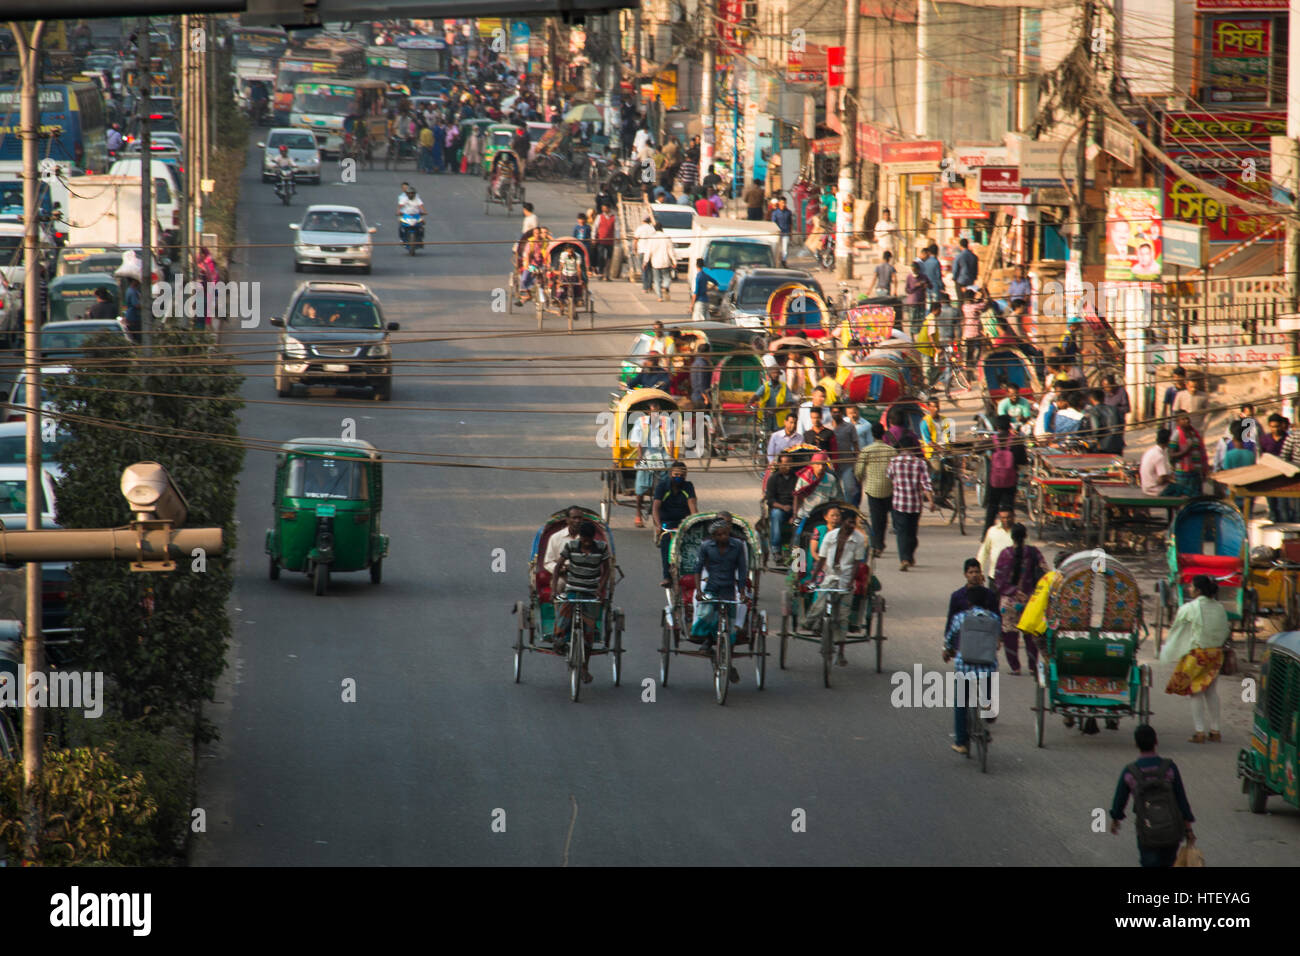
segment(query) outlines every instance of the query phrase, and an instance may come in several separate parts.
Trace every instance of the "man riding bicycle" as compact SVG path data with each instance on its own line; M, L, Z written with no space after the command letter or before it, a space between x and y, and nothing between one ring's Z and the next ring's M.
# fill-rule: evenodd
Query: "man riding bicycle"
M556 602L555 639L554 646L557 653L563 653L571 634L573 604L563 599L569 596L586 600L592 599L603 600L607 597L612 567L612 555L606 542L594 540L597 530L595 523L584 519L578 526L578 538L566 543L556 564L554 577ZM582 603L581 612L584 628L584 643L589 654L596 629L596 604ZM593 679L584 661L582 681L589 684Z
M726 607L735 607L731 640L733 646L743 630L747 608L744 603L733 605L716 605L708 603L710 598L727 601L743 600L748 591L749 581L745 543L732 537L730 519L720 517L709 525L710 539L701 544L699 552L700 581L698 587L699 596L695 603L692 640L700 630L703 641L701 650L705 653L712 651L717 625L712 615L726 613ZM729 682L739 683L739 673L732 667L729 672Z
M849 593L835 595L839 600L835 607L835 624L840 640L836 642L838 651L837 666L846 666L843 638L848 634L852 604L852 591L859 567L866 558L866 538L856 527L857 513L843 508L838 527L826 534L819 547L817 559L812 571L812 580L818 589L844 589ZM817 594L810 610L808 620L810 629L819 633L823 625L827 602L833 595L826 590L822 590Z

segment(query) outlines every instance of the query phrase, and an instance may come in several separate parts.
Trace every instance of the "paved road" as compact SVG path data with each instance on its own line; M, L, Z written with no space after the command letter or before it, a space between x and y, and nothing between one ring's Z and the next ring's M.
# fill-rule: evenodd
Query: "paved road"
M1044 751L1031 745L1030 681L1002 676L1002 705L987 777L950 751L950 711L892 707L890 672L940 667L938 636L947 599L977 541L927 519L917 569L904 575L886 561L880 572L889 603L884 674L875 674L862 647L829 692L820 686L820 664L812 645L797 645L790 671L769 670L767 690L757 692L748 669L722 709L715 704L705 662L681 658L653 704L641 700L641 678L657 678L658 562L648 531L634 531L626 508L614 515L619 564L628 575L616 592L628 623L624 686L614 690L603 666L577 706L569 702L562 663L530 656L522 686L510 682L513 602L525 598L528 549L539 521L567 503L599 500L595 475L388 465L384 522L393 543L382 586L361 575L335 576L328 596L316 599L303 575L268 581L262 538L270 516L273 457L252 451L240 483L238 574L230 668L213 712L224 732L205 764L202 793L210 827L195 856L200 864L953 864L1133 865L1132 830L1117 838L1091 831L1093 809L1108 806L1119 769L1132 758L1131 725L1087 739L1052 724ZM416 258L381 248L370 283L402 330L395 351L403 363L391 406L351 395L276 400L270 383L268 337L257 329L227 337L247 364L245 435L266 441L338 433L344 417L393 458L597 469L605 459L594 438L621 352L657 304L626 283L599 284L597 333L537 335L533 317L491 312L519 218L483 214L480 179L444 176L416 179L433 212L429 237L442 243ZM1284 808L1264 818L1247 814L1232 768L1249 720L1224 683L1226 743L1194 749L1186 703L1157 694L1155 723L1183 770L1210 863L1292 864L1299 858L1300 814ZM363 171L356 184L303 187L292 210L275 205L250 164L239 214L244 241L286 244L302 206L311 201L355 203L381 224L378 240L393 240L398 175ZM265 314L277 314L297 281L287 246L250 249L236 266L241 278L261 280ZM754 480L716 468L695 478L703 506L755 514ZM573 189L531 184L528 192L544 221L566 233L583 198ZM446 365L444 360L540 358L548 361ZM769 575L762 603L776 615L778 580ZM343 679L357 680L357 702L341 702ZM490 569L497 548L507 553L504 574ZM806 811L806 832L791 831L795 810ZM505 833L492 830L495 812L504 811ZM661 315L684 318L684 300Z

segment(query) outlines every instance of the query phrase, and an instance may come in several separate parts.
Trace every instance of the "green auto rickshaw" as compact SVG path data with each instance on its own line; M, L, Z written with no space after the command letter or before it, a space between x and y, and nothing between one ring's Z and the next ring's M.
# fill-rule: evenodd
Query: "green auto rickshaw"
M513 124L498 123L487 126L483 132L483 154L482 173L485 179L490 176L493 166L493 158L498 151L511 149L515 137L523 128ZM524 173L524 169L519 170L521 179ZM526 160L525 156L519 157L521 161Z
M114 316L118 314L119 293L118 280L111 275L101 273L65 274L48 282L48 322L59 322L83 319L88 311L96 304L96 290L102 288L109 292L115 311Z
M380 453L369 443L358 439L325 438L300 438L282 445L277 457L274 494L275 524L266 534L270 579L277 580L281 569L304 572L312 578L316 596L326 592L331 572L348 572L369 569L372 584L382 580L382 562L388 551L389 538L379 532L382 502L382 465Z
M1239 751L1236 772L1242 779L1250 810L1254 813L1264 813L1269 795L1279 795L1286 803L1300 807L1300 686L1300 631L1287 631L1273 636L1266 642L1255 707L1250 748Z

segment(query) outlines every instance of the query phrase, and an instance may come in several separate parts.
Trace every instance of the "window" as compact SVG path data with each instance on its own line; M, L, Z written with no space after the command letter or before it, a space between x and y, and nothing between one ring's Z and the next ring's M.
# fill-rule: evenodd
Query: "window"
M290 149L316 150L316 143L314 137L309 133L298 133L272 133L267 142L267 149L278 149L282 145Z
M334 232L356 234L365 234L366 230L361 216L357 213L341 212L316 212L307 216L301 228L306 231Z
M378 330L382 328L381 318L374 304L362 299L349 299L337 300L325 298L305 297L297 305L291 325L296 328L326 328L368 330Z
M693 224L694 213L687 211L668 211L656 210L653 214L656 221L666 229L673 229L690 230Z
M0 514L6 515L25 514L26 510L27 490L27 481L23 479L0 480ZM40 512L44 513L49 510L42 487Z
M0 437L0 464L20 464L26 462L26 434L13 434ZM58 428L55 432L53 441L42 441L42 460L48 462L54 462L58 450L68 439L68 432Z
M789 283L793 280L785 278L767 279L755 279L751 278L742 285L739 300L739 306L764 306L774 290ZM817 293L821 294L820 288L815 282L801 280L804 284L813 288Z
M348 459L314 458L297 458L292 461L289 474L287 494L291 497L366 500L368 496L363 463ZM0 483L0 493L4 484Z
M776 263L773 250L765 244L757 242L731 241L715 241L709 245L705 258L705 267L732 270L744 266L775 267Z

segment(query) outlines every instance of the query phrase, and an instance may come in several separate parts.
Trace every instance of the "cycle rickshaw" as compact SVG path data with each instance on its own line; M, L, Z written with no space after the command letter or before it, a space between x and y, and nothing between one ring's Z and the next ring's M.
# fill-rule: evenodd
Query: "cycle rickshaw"
M751 398L764 381L765 371L758 353L733 352L721 356L712 369L709 399L712 414L705 451L705 468L713 456L726 461L729 454L738 454L757 468L762 468L766 432L764 410L747 408ZM775 411L776 428L781 426L789 410L783 409Z
M522 662L526 652L563 657L568 663L571 701L578 702L582 683L581 677L587 658L583 612L587 604L595 604L595 632L592 636L591 657L610 654L614 687L620 686L624 612L613 605L614 582L623 575L615 562L609 582L608 592L603 599L574 599L569 636L556 634L556 623L559 610L557 606L564 598L553 593L551 573L542 565L550 539L565 528L569 508L551 514L533 538L529 567L529 595L527 603L520 601L514 604L512 611L518 618L517 637L514 646L514 681L519 684L522 674ZM616 561L612 534L593 511L582 509L583 517L597 525L596 539L608 545L612 561Z
M863 561L850 588L829 598L819 634L815 633L810 615L816 593L811 583L811 574L818 556L810 552L815 531L820 541L826 532L826 512L833 506L856 515L858 528L865 534L867 515L853 506L840 502L827 502L814 508L798 522L794 535L795 547L782 594L779 666L785 670L788 643L797 640L818 644L822 655L824 687L829 688L838 644L850 645L875 641L875 665L877 674L882 671L883 618L886 608L879 581L872 572L869 561ZM841 600L852 600L848 632L839 635L835 606Z
M799 282L792 282L776 288L769 296L766 307L767 325L769 333L776 337L794 336L799 331L805 332L811 340L829 336L829 330L834 321L834 313L824 298L811 288Z
M599 474L604 487L600 508L600 521L608 526L611 522L614 505L635 507L636 467L638 446L630 441L637 422L648 415L651 402L659 402L662 413L669 414L680 410L677 400L667 392L657 389L642 388L612 395L611 410L613 414L609 439L612 461L611 468ZM684 437L682 433L691 416L681 416L679 423L682 427L675 430L666 456L670 461L680 457Z
M774 568L785 570L789 565L789 554L797 542L796 528L797 524L793 517L787 522L783 532L781 553L774 556L771 551L770 534L770 518L766 509L766 498L767 484L777 467L776 463L767 463L761 480L759 504L760 516L755 523L756 530L760 537L762 552L762 565L764 569ZM808 465L813 454L820 450L817 446L802 443L787 448L784 452L790 455L792 471L797 472Z
M661 615L660 684L667 688L671 658L675 655L702 657L712 661L715 696L718 704L725 704L730 681L729 676L733 659L749 657L754 659L756 687L761 691L765 685L767 620L765 611L758 608L761 569L755 564L760 552L757 535L748 522L733 516L731 520L731 536L746 547L749 584L746 594L738 592L735 601L710 600L701 589L700 547L709 538L709 526L720 516L716 513L699 513L685 518L674 532L670 548L671 588L666 590L667 604ZM713 604L712 649L708 651L679 647L684 635L689 641L695 618L696 604L701 601ZM742 604L745 610L745 620L733 644L732 625Z
M1156 648L1159 653L1165 626L1171 623L1179 607L1189 599L1188 588L1195 575L1206 574L1218 583L1218 601L1224 605L1231 629L1245 633L1248 659L1253 661L1257 629L1257 594L1249 585L1247 578L1249 563L1247 525L1241 514L1229 504L1209 497L1199 497L1189 501L1175 515L1166 546L1167 578L1157 582Z
M594 328L594 300L590 291L590 264L586 245L578 239L563 238L553 240L547 249L546 308L568 316L568 330L572 332L575 318L579 311L588 313L591 327ZM576 258L568 260L568 270L562 258L566 249Z
M1038 639L1040 653L1036 678L1035 727L1037 747L1043 747L1045 722L1048 714L1062 714L1068 727L1077 722L1081 731L1088 732L1087 721L1102 718L1108 730L1118 729L1120 718L1135 717L1141 725L1150 722L1151 665L1136 663L1144 626L1141 596L1135 576L1128 568L1102 550L1081 551L1063 562L1049 592L1045 634Z
M1131 468L1122 456L1081 451L1082 443L1068 441L1072 436L1066 435L1067 442L1063 448L1040 447L1030 450L1030 470L1025 492L1026 506L1040 538L1054 525L1071 534L1085 535L1095 522L1091 512L1094 505L1088 486L1123 487L1131 484Z
M1016 344L999 344L981 351L977 361L976 378L979 384L985 412L991 418L995 416L998 404L1003 397L1007 397L1009 388L1012 384L1019 386L1021 396L1032 403L1043 395L1044 387L1035 358Z
M484 213L488 214L492 204L504 205L508 214L512 211L514 205L523 203L525 199L525 189L522 184L522 164L516 153L509 149L501 149L492 158L485 188Z

